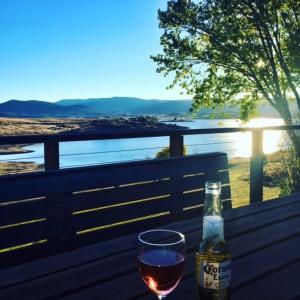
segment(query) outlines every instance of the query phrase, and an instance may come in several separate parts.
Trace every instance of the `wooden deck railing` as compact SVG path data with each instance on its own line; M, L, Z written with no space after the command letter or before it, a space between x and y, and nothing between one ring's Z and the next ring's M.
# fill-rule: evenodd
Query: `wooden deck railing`
M61 170L42 172L34 172L4 176L0 176L0 267L17 264L112 239L145 230L168 225L175 222L200 216L203 212L204 188L206 181L217 181L222 182L222 200L224 209L232 209L232 203L227 154L222 152L209 153L170 158L145 160L72 168L68 168Z
M255 128L220 128L196 129L164 130L125 132L120 133L86 134L67 134L45 135L2 136L0 136L0 145L15 144L23 144L44 143L44 160L45 170L56 170L60 168L59 163L60 152L59 147L59 142L96 140L121 139L155 137L169 137L170 156L175 157L182 156L184 148L184 137L190 135L215 134L245 132L252 132L252 154L250 164L250 203L262 201L263 199L263 160L264 156L263 151L263 134L265 130L296 130L300 129L300 125L295 125L293 126L274 126Z

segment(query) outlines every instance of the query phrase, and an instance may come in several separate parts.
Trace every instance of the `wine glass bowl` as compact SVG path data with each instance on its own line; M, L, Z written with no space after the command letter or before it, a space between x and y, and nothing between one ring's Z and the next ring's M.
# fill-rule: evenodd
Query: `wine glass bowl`
M140 273L144 281L151 291L157 295L159 299L163 299L176 288L182 277L185 259L185 238L183 234L172 230L162 229L158 229L156 230L151 230L143 232L138 236L139 243L138 264Z

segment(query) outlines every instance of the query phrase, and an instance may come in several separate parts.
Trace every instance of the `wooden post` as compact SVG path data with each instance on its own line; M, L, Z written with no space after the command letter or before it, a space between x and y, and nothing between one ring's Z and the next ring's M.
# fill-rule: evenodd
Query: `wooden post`
M184 150L184 139L182 135L178 135L172 134L174 135L170 135L170 157L174 157L183 156Z
M62 197L66 198L68 195L58 195L54 196L47 196L46 198L49 203L52 207L51 213L47 215L47 241L49 245L56 245L57 247L64 248L68 249L72 244L76 237L76 232L69 233L68 229L72 220L72 213L71 206L64 201L60 201ZM44 155L45 171L55 170L59 170L59 142L56 140L51 140L44 143Z
M263 129L252 129L252 153L250 165L250 203L259 202L263 200L263 165L264 161L263 148Z
M44 158L45 170L58 170L59 168L59 142L57 141L48 141L44 143Z

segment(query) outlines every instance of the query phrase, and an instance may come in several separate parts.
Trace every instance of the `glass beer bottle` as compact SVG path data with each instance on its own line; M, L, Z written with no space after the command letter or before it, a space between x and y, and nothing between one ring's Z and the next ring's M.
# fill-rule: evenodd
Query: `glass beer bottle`
M231 257L226 245L224 237L224 221L222 217L221 186L221 182L206 182L205 187L205 195L203 215L203 240L199 246L196 253L196 274L199 297L199 300L205 299L216 300L224 300L230 299L231 261Z

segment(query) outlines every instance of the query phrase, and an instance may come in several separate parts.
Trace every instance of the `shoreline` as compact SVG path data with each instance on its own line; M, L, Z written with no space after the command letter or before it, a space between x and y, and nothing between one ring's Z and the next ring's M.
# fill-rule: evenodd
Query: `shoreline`
M42 164L38 164L31 162L13 162L7 161L9 162L0 162L0 176L3 175L15 174L38 171L42 171L44 167L44 165Z
M141 130L151 130L187 128L173 124L167 124L160 122L155 118L149 117L142 117L138 118L128 119L123 118L115 119L16 119L0 118L0 135L44 134L53 134L60 133L64 134L81 133L106 132L113 132ZM250 158L240 157L229 157L229 168L233 205L234 207L249 204L249 194L250 168L249 164ZM264 189L264 195L265 199L275 198L280 194L279 179L278 174L282 174L283 170L280 169L280 161L282 157L278 151L267 155L268 162L265 166ZM43 170L43 164L38 164L29 160L30 161L5 161L0 162L0 174L2 175L14 173L36 171ZM13 154L20 154L29 153L34 151L22 148L29 144L23 144L21 145L10 145L0 146L0 154L4 160L6 155Z
M145 130L145 132L151 130L162 130L185 129L188 127L174 125L176 124L166 124L153 117L147 117L119 118L105 118L101 119L89 118L64 118L60 119L56 118L35 118L37 119L29 118L0 118L0 135L25 135L44 134L50 135L54 134L95 133L100 133L127 132L139 130ZM21 154L35 152L22 148L31 144L21 144L19 145L4 145L0 146L0 155Z
M8 155L21 154L31 153L35 152L32 150L28 150L23 148L23 147L27 146L31 145L30 144L28 145L19 146L11 147L6 148L8 149L0 148L0 155Z

